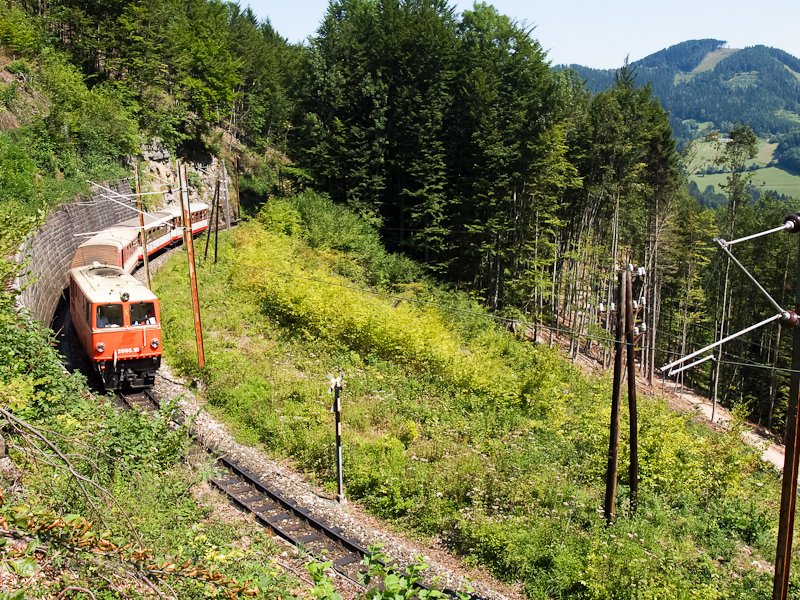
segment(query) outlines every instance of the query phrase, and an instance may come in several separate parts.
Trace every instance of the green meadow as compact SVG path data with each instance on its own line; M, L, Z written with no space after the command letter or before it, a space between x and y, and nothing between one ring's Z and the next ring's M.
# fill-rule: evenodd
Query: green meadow
M778 145L760 139L756 156L747 162L748 167L757 167L752 173L752 184L761 191L770 191L785 195L800 200L800 177L773 166L767 166L772 162L774 150ZM692 159L689 165L690 180L695 182L701 191L711 184L717 192L722 192L721 184L725 183L727 177L726 173L705 174L701 172L713 163L718 151L715 143L701 140L693 143L690 153Z

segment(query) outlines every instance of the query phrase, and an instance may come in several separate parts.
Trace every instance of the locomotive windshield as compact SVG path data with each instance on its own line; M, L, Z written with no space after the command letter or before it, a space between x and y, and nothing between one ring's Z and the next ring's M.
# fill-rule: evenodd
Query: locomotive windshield
M136 304L130 304L130 322L132 326L155 325L156 323L154 302L143 302Z
M108 304L106 305L98 305L96 313L96 327L100 328L117 327L121 327L124 325L123 320L122 304Z

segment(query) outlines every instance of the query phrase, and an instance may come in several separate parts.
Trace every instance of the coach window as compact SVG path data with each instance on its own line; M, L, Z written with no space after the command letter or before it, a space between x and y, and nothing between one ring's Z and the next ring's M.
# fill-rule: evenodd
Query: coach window
M110 304L106 305L101 305L97 307L96 318L96 327L100 328L119 327L123 327L123 313L121 304Z
M133 304L130 305L130 322L132 326L155 325L156 323L154 303L144 302L143 303Z

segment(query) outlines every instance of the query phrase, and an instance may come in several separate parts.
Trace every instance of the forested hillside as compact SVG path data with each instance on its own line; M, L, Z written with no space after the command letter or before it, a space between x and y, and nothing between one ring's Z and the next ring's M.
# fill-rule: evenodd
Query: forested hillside
M572 351L609 337L602 307L610 305L616 267L630 263L644 266L641 366L648 378L669 356L705 344L721 334L761 319L769 304L730 293L749 285L736 270L725 269L709 244L715 234L730 237L779 224L788 206L748 189L747 156L755 151L746 131L720 152L720 165L728 179L723 206L710 212L688 195L668 116L649 85L639 86L635 67L621 68L610 88L594 94L570 72L549 69L546 55L530 32L485 4L457 15L446 3L427 0L343 0L331 2L317 34L306 47L289 45L272 27L236 5L213 0L132 0L111 5L58 0L47 4L18 2L0 20L0 33L7 52L4 104L17 125L1 134L9 157L19 156L28 177L5 168L3 192L22 200L21 206L43 205L57 198L38 189L45 182L84 181L89 170L117 164L139 141L156 136L180 153L240 155L244 198L256 206L273 196L308 187L322 191L376 225L388 247L420 260L442 281L468 291L492 309L525 321L542 321L572 333ZM714 390L728 405L743 404L752 418L780 427L786 397L787 337L770 332L728 346L712 377L707 364L690 375L698 386ZM788 303L788 237L775 237L741 250L760 257L753 270L775 296ZM651 58L655 65L675 58L686 68L716 43L709 40ZM49 107L31 105L40 88L58 100ZM759 50L735 56L776 56L773 50Z
M596 348L607 363L615 282L619 268L643 266L637 356L642 373L653 382L659 365L775 313L746 277L716 252L713 237L734 238L778 226L794 205L751 187L748 165L759 142L751 127L728 121L735 104L753 110L754 128L784 135L800 111L796 59L763 46L708 58L722 42L706 40L671 49L603 76L608 85L594 90L572 71L553 69L532 31L483 3L458 15L445 0L331 0L316 35L305 45L291 45L269 24L233 3L216 0L123 0L116 2L10 0L0 13L0 205L3 220L0 247L6 257L52 205L72 198L92 179L127 175L142 145L155 137L180 156L239 158L244 208L292 236L308 237L306 206L285 204L298 191L334 205L320 221L374 229L368 240L328 226L326 236L343 239L336 252L363 252L377 264L346 258L328 266L364 286L390 294L414 293L421 272L445 287L465 293L496 317L535 327L545 324L568 340L570 355ZM717 358L680 376L750 419L782 431L787 400L791 337L771 325L727 345ZM705 207L687 192L685 159L678 154L669 116L657 97L671 85L693 90L693 102L715 98L680 120L711 121L726 134L714 137L724 178L723 197ZM796 238L781 232L736 247L736 253L782 306L791 305ZM430 348L412 345L406 356L400 333L396 347L386 352L401 368L427 366ZM245 228L253 238L236 238L260 260L293 264L285 257L260 253L272 243L270 236ZM269 280L239 278L236 283L249 293L293 298L295 293ZM554 566L550 558L496 565L500 573L527 574ZM480 552L514 537L513 522L500 534L490 527L463 535L488 540ZM320 314L312 304L306 313L271 315L288 322L295 317L312 337ZM433 356L458 388L462 377L481 383L483 374L460 373L449 357ZM507 401L505 387L486 382L480 406L490 414L495 391ZM346 323L342 337L351 345L374 334ZM513 419L535 419L546 430L548 416L511 407ZM349 316L358 324L360 300L327 316ZM644 73L667 68L673 75L642 86ZM455 354L480 355L480 348L441 342ZM789 136L777 152L789 162L796 158ZM764 546L765 526L742 536ZM399 505L417 496L388 487ZM678 505L688 507L701 492L695 487ZM716 572L710 552L698 568ZM726 523L715 535L726 538L736 526ZM3 261L3 280L17 267ZM355 220L332 218L338 207ZM524 398L514 382L509 397ZM380 245L401 256L387 259ZM500 358L492 369L507 368Z
M775 137L800 129L800 60L779 49L762 46L734 49L727 48L724 41L711 39L682 42L630 64L640 84L650 83L655 94L670 113L675 134L681 139L693 139L707 127L727 131L734 125L739 123L748 125L762 137ZM570 65L586 82L589 89L596 92L609 88L613 81L613 70L600 70L574 65Z

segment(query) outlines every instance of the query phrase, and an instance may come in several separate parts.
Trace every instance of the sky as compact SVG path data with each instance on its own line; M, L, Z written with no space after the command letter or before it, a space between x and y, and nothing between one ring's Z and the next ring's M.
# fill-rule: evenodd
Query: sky
M760 44L776 47L800 58L800 0L675 0L669 1L589 0L495 0L491 3L503 14L535 27L533 37L539 40L552 64L579 64L596 68L616 68L622 65L627 55L634 61L674 44L693 39L712 38L727 41L730 48L740 48ZM238 0L242 6L249 4L260 19L268 18L279 33L291 42L300 42L314 34L328 7L328 0ZM472 1L449 0L458 13L472 7Z

